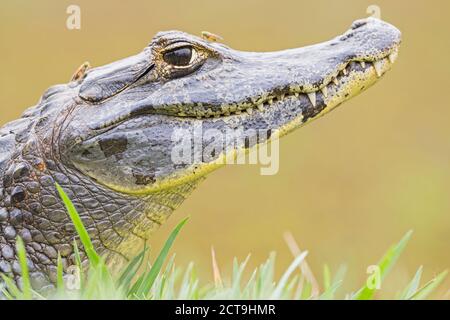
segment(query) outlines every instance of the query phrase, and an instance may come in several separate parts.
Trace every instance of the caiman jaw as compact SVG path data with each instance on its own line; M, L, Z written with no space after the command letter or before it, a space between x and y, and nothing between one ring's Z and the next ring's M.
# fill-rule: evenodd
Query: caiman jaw
M193 117L199 119L215 118L246 114L253 115L254 112L262 112L278 104L282 104L287 100L293 100L308 99L315 111L311 113L303 115L305 120L311 120L328 112L341 103L358 93L366 89L379 80L387 71L391 69L392 65L396 60L398 55L398 45L394 45L385 56L361 59L357 59L341 65L329 76L323 79L323 84L313 90L303 90L303 87L294 84L267 94L251 98L250 101L221 106L221 110L215 111L207 106L183 106L187 108L197 109L193 113L189 115L184 112L179 112L176 116L183 117ZM309 87L315 87L311 83Z
M267 108L276 107L278 104L282 108L286 100L303 101L303 105L311 104L309 108L304 108L304 112L300 113L295 120L280 127L279 137L298 127L324 115L342 103L360 93L374 84L390 69L397 58L398 54L398 47L396 44L386 56L372 60L357 60L347 63L334 74L328 78L324 80L324 84L314 91L303 91L298 88L292 88L285 94L270 96L267 100L262 103L257 104L257 112L264 112ZM245 110L246 113L253 114L254 108Z

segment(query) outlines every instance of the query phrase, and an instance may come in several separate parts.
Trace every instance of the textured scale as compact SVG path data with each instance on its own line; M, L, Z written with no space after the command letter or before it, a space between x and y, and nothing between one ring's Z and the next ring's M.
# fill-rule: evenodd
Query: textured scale
M39 290L46 286L51 287L56 278L56 261L59 251L65 270L69 266L75 264L72 243L76 235L65 209L56 192L55 181L64 188L79 212L96 248L101 254L105 254L112 265L117 267L136 252L148 237L149 233L165 220L176 206L181 203L193 188L194 184L185 185L173 190L145 196L135 197L112 192L80 174L52 160L51 150L45 147L45 141L52 139L52 133L48 132L45 136L40 136L39 117L32 116L5 125L0 132L0 146L1 150L0 175L1 179L0 190L0 272L13 277L20 286L20 267L16 258L15 243L17 235L23 239L29 259L28 263L33 287ZM27 114L40 114L39 109L46 109L48 101L44 101L34 110L29 110Z

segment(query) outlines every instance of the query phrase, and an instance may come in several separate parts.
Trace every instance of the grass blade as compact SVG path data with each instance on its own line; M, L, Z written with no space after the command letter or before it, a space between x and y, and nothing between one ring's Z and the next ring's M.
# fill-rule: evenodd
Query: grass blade
M441 283L445 278L448 272L449 271L445 270L427 283L413 295L410 299L415 300L422 300L428 297Z
M156 278L159 273L166 258L172 245L178 234L189 218L187 217L178 224L167 239L165 244L157 258L155 262L152 266L150 270L146 275L143 280L139 288L135 294L139 297L145 297L149 292Z
M23 286L22 291L23 299L25 299L30 300L32 297L32 293L30 280L28 267L27 262L26 253L23 241L21 237L17 237L16 242L16 246L18 258L21 269L21 273Z
M423 266L420 266L415 274L413 278L407 286L399 297L399 299L404 300L410 299L417 291L419 287L422 274L423 270Z
M290 276L295 270L304 260L308 253L309 252L305 251L296 257L292 263L285 272L277 285L270 298L271 299L280 299L281 296Z
M63 267L60 253L58 251L57 264L57 284L56 282L57 287L57 291L61 294L64 290L63 270Z
M330 288L331 284L331 272L329 267L326 263L323 268L323 275L324 291L326 291Z
M73 244L75 259L75 263L79 273L79 286L80 290L83 286L83 283L84 279L83 270L80 253L78 247L77 242L74 238L73 243Z
M223 283L222 279L218 265L215 252L214 247L211 247L212 265L213 269L213 273L214 283L216 288L223 288Z
M66 208L78 234L83 245L86 253L91 264L96 265L100 262L100 258L96 252L90 238L88 233L84 226L80 217L75 207L72 202L59 184L56 185L57 190L61 198L64 203Z
M382 281L397 261L400 255L403 251L410 238L412 234L412 231L409 231L398 243L390 248L383 257L378 264L378 266L380 269L380 276ZM366 285L359 290L352 298L358 300L368 300L372 299L377 289L375 288L370 288Z
M129 263L126 268L122 273L119 278L117 282L118 287L130 288L129 287L133 278L139 269L141 267L144 260L145 254L146 253L148 248L147 247L144 243L144 247L140 254L133 258Z
M4 294L7 298L11 300L16 299L20 299L22 296L22 294L17 286L13 280L7 276L3 274L0 274L0 275L6 286L2 290L2 294Z

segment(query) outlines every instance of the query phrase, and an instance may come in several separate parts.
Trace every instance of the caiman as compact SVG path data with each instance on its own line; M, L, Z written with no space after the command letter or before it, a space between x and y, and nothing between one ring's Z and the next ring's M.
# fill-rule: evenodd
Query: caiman
M0 272L10 276L21 286L20 268L15 245L18 235L22 238L26 248L32 285L37 290L48 289L55 282L58 252L66 269L74 264L73 240L76 236L75 229L57 192L56 184L61 185L76 207L97 251L113 266L120 265L139 251L152 232L161 225L194 189L207 173L221 166L223 157L268 142L274 135L281 136L319 117L371 86L389 69L397 56L402 34L394 26L373 17L354 22L349 30L332 40L305 47L275 52L245 52L234 50L223 44L177 31L159 32L143 51L133 56L96 68L82 67L68 83L52 86L43 95L37 105L26 110L20 119L7 124L0 129ZM195 127L222 133L239 128L268 133L265 138L245 139L222 152L211 153L211 157L195 156L190 163L174 163L172 151L180 142L172 138L177 129L191 129ZM201 155L206 143L201 143L193 152Z

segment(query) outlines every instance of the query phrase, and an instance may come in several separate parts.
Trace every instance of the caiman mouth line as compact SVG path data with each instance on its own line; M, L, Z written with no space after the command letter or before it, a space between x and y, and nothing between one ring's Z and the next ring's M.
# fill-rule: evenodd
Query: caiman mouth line
M320 111L324 109L328 106L328 101L339 94L340 85L355 72L364 72L372 68L379 78L386 72L395 61L398 55L398 43L383 54L376 57L356 58L341 64L328 76L323 78L320 83L309 85L309 87L315 87L317 90L305 90L306 85L292 85L282 88L278 88L267 94L244 101L239 103L235 103L218 107L204 104L187 104L175 106L168 106L163 109L156 110L149 106L142 106L137 110L130 113L121 115L117 118L92 129L97 130L103 130L112 128L128 120L136 117L154 114L158 114L173 117L192 119L201 119L227 117L232 116L249 114L250 116L254 112L263 112L274 105L289 99L300 99L307 97L313 107L321 106L321 109L316 108L314 114L304 114L304 118L313 117Z
M287 99L300 99L302 95L307 96L314 108L322 100L325 108L330 97L328 92L337 92L337 90L344 79L350 77L351 72L363 72L373 68L377 76L380 77L390 68L390 64L394 63L398 55L398 45L392 49L387 54L378 59L374 58L358 59L352 60L345 63L338 67L336 71L329 76L324 78L321 84L314 85L317 89L312 91L304 90L304 86L291 85L288 87L277 89L268 94L244 102L221 106L221 110L215 111L210 106L201 104L193 105L186 105L182 106L185 110L179 112L175 115L171 114L167 115L189 118L205 119L206 118L216 118L243 114L247 113L251 115L255 110L262 112L277 102L281 102ZM388 68L384 67L388 63Z

